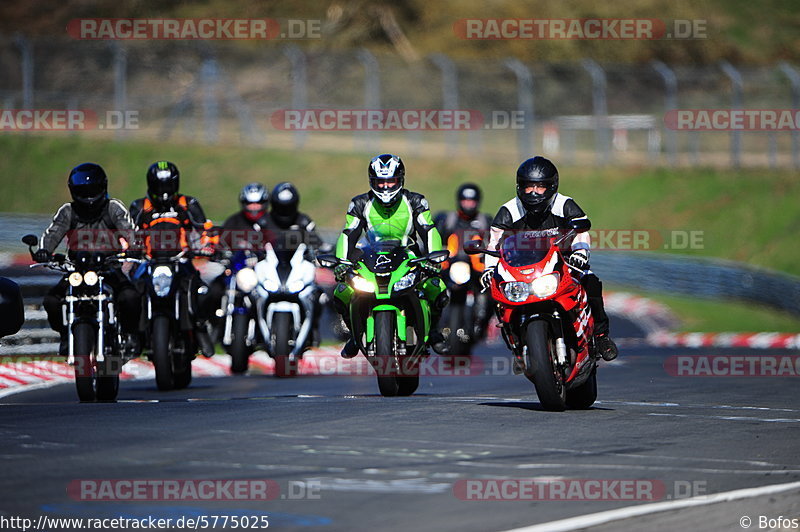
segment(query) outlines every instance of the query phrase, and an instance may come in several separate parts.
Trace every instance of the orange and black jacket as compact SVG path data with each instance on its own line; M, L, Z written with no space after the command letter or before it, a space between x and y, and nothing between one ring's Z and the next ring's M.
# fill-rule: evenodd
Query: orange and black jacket
M169 210L157 209L148 197L138 199L131 203L129 210L131 215L142 234L143 244L148 255L154 252L173 253L192 248L200 247L213 242L207 233L212 224L206 218L203 210L197 199L191 196L179 195L171 202ZM193 233L200 236L197 245L192 238Z

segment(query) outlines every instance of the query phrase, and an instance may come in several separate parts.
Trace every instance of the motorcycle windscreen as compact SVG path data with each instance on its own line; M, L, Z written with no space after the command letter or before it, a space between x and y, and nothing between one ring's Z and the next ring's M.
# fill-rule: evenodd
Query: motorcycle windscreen
M529 266L541 262L547 255L551 247L553 240L552 236L543 236L539 234L531 232L521 232L504 239L501 249L503 259L512 267L520 267Z
M360 259L372 271L378 273L393 271L408 256L406 228L387 222L372 227L366 232L357 245L357 249L363 254Z

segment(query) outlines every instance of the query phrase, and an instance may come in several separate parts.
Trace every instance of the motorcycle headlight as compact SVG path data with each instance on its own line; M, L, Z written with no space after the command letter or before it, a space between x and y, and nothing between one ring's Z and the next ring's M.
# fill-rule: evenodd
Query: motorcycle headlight
M356 275L352 279L354 289L362 292L373 293L375 292L375 288L373 284L362 276Z
M164 297L168 295L171 287L172 277L173 276L171 268L168 266L157 266L154 270L152 276L152 282L155 293L158 297Z
M292 293L296 293L302 291L306 284L300 279L296 279L287 283L286 288L288 292Z
M452 281L457 284L465 284L470 280L471 276L471 268L469 264L465 262L461 261L452 264L449 269L449 274Z
M269 292L278 292L280 289L280 284L278 280L271 278L266 278L262 283L265 290Z
M257 286L258 282L257 276L254 270L250 268L243 268L236 273L236 282L238 289L244 292L250 292Z
M404 290L413 286L416 280L416 276L415 272L410 272L399 279L394 285L394 290L399 291Z
M71 286L76 287L80 286L83 281L83 277L81 273L79 272L73 272L68 276L68 281Z
M509 301L516 302L520 302L524 301L529 297L530 291L530 287L528 283L524 282L508 282L503 285L503 289L505 296Z
M552 273L537 278L532 281L530 285L531 289L536 297L541 298L549 297L555 293L558 287L560 281L560 277L558 273Z
M98 283L99 277L97 273L93 271L89 271L84 274L83 279L84 283L88 286L93 286Z

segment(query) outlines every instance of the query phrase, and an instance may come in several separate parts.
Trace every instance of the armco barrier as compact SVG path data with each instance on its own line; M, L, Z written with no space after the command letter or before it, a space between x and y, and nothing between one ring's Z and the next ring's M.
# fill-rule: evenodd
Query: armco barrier
M653 292L682 294L711 299L734 299L762 304L800 316L800 278L730 261L642 252L596 251L592 255L592 268L603 281Z

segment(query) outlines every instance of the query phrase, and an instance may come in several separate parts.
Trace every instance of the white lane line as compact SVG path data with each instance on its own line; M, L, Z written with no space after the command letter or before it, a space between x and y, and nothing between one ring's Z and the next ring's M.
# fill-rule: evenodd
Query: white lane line
M697 497L632 506L529 526L505 531L506 532L557 532L577 530L634 517L684 508L732 501L779 493L800 488L800 482L787 483L736 490Z
M619 401L607 400L602 401L596 401L596 404L619 404L629 406L662 407L677 408L717 409L751 410L764 411L787 412L800 412L798 409L764 407L744 405L717 405L711 404L707 405L697 404L686 404L662 402Z
M635 464L594 464L558 463L534 463L518 464L491 462L458 461L455 465L467 467L499 469L503 468L519 470L540 469L557 469L564 470L564 468L618 470L672 471L685 471L708 474L793 474L800 473L800 469L728 469L693 467L680 466L676 465L666 466Z
M672 417L687 418L706 419L710 419L732 421L747 421L773 423L796 423L800 422L800 419L796 418L760 418L745 416L715 416L711 415L689 414L657 413L648 413L647 416Z

